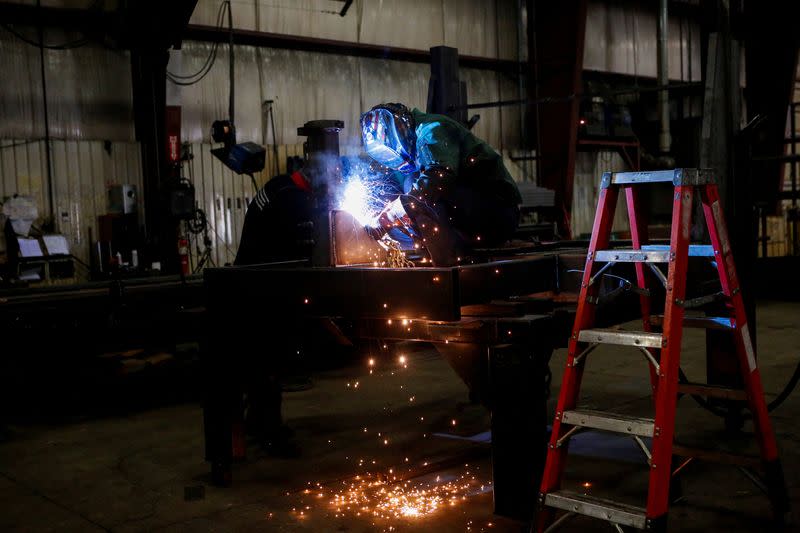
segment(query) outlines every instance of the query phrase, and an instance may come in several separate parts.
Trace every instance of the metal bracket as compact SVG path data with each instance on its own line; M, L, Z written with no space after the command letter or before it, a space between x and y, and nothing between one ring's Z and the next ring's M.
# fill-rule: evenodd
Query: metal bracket
M616 264L613 262L608 262L601 267L590 279L587 286L590 286L606 271L610 268Z
M644 454L647 458L648 466L652 461L652 457L651 453L649 449L643 441L638 435L634 435L633 438Z
M573 426L558 439L555 446L557 448L559 448L576 433L582 429L581 427L577 426Z
M746 477L760 490L765 494L769 494L768 488L762 479L756 474L746 467L740 465L738 468L742 474Z
M576 513L571 512L567 512L561 516L552 523L543 533L551 533L555 532L558 528L562 526L565 521L572 517L576 516Z
M652 263L647 263L648 266L666 289L668 282L666 277L661 270L656 264Z
M585 356L592 352L598 345L597 343L591 345L585 349L579 354L574 357L572 365L574 367L578 365L582 360Z
M653 366L655 370L657 375L660 375L660 367L659 363L653 356L647 348L639 346L639 348L645 355L648 360Z

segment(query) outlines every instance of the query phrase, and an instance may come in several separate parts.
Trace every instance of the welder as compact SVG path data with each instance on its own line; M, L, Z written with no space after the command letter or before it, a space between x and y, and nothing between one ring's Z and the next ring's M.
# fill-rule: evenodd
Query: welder
M289 320L280 326L281 335L271 336L266 342L257 334L265 328L261 317L255 314L248 324L241 324L247 334L242 336L240 350L249 355L250 366L246 367L245 402L242 408L246 412L245 425L248 432L273 456L292 457L299 455L299 447L293 438L291 430L282 422L282 392L287 386L287 380L293 381L292 386L297 386L299 382L308 379L302 368L301 354L305 348L300 341L303 337L296 321ZM275 176L258 191L248 207L234 264L238 266L307 259L311 256L311 185L301 171L290 168L288 173Z
M368 229L377 237L397 227L411 223L412 229L429 241L437 236L448 235L443 248L453 250L498 246L510 239L518 225L521 196L500 155L488 144L474 135L463 125L447 116L425 113L398 103L388 103L375 106L360 117L364 150L377 162L396 171L395 176L405 194L390 202ZM441 257L440 263L451 262L449 257ZM434 255L428 242L429 251Z

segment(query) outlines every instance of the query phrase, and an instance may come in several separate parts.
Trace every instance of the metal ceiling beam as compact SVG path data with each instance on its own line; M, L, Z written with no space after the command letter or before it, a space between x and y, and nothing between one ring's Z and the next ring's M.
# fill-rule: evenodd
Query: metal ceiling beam
M280 48L348 56L364 57L423 63L429 64L431 59L430 51L388 46L317 38L240 29L234 29L234 43L259 47ZM464 55L459 55L459 63L461 67L498 71L510 74L519 74L521 64L515 61ZM183 36L185 40L226 43L228 39L228 30L206 25L189 24Z

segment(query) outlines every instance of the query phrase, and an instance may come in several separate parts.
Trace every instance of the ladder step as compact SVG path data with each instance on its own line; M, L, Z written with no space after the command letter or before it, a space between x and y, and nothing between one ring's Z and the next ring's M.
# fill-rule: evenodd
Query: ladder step
M728 330L732 329L732 323L730 318L724 317L684 317L683 326L687 327L709 329ZM663 315L652 315L650 318L651 325L658 326L663 326Z
M707 384L688 382L690 383L678 383L678 393L700 396L703 396L736 401L747 401L747 394L745 390L739 389L733 389L725 387Z
M573 410L571 411L565 411L562 415L562 422L570 425L629 435L636 435L642 437L652 437L654 432L654 420L646 418L636 417L603 411L589 410Z
M545 494L544 505L569 512L596 518L625 526L645 530L647 523L646 510L643 508L575 492L567 489Z
M580 331L577 341L582 342L602 344L623 345L641 347L662 348L662 334L656 333L637 331L630 331L607 329L588 329Z
M601 186L605 188L611 185L630 185L668 182L676 186L681 185L690 185L694 186L714 183L714 179L712 173L707 169L677 168L672 170L650 171L618 172L604 174Z
M598 250L595 254L595 260L599 262L634 262L641 263L645 262L656 263L665 263L669 262L670 250L657 250L651 251L627 249L612 249L610 250Z
M715 257L713 246L709 244L710 245L689 245L688 252L689 257ZM649 252L654 251L670 251L670 246L666 244L662 245L645 245L641 246L641 250Z
M675 177L675 170L661 170L663 171L637 172L616 172L611 174L611 184L619 185L624 184L633 184L652 183L667 182L672 183Z
M598 250L595 255L595 260L599 262L620 262L651 263L669 263L670 251L669 245L646 245L639 249L620 249ZM688 257L714 257L714 251L712 245L689 245Z

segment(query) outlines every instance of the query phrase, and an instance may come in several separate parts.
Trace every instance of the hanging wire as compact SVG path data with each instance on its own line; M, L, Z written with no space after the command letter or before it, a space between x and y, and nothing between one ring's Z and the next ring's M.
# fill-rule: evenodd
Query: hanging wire
M39 48L53 50L67 50L81 47L89 43L89 39L85 38L78 39L60 44L45 44L43 36L37 41L26 36L13 28L13 26L7 23L0 23L0 27L4 29L20 40L32 46ZM104 0L94 0L85 10L89 11L98 9L102 10L101 4ZM41 8L41 3L37 1L37 8Z
M181 86L188 86L196 84L206 77L213 67L216 61L219 47L219 43L215 41L209 54L198 71L191 74L179 74L167 71L167 78L174 84ZM216 29L219 30L223 27L224 23L225 8L227 7L230 22L231 17L232 19L230 0L226 0L220 3L217 15Z
M83 38L60 44L44 44L43 41L37 41L29 38L16 30L10 25L6 23L0 23L0 27L4 29L20 40L34 47L52 50L67 50L77 48L86 45L90 40Z

